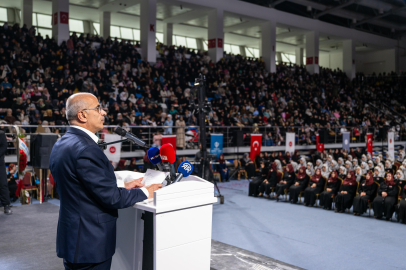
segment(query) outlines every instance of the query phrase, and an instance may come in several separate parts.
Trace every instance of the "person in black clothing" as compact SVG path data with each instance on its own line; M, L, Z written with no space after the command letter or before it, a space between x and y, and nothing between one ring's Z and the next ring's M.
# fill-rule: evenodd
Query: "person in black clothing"
M138 165L136 165L136 158L132 158L130 163L126 168L126 170L137 172L138 172Z
M304 190L308 185L310 177L306 174L306 168L305 166L301 166L294 182L294 183L290 188L290 199L291 203L295 204L297 203L300 192L304 191Z
M266 168L265 167L265 163L262 161L260 164L260 175L254 178L249 184L249 194L247 195L257 197L258 195L262 197L262 193L259 195L259 187L266 178L269 170Z
M267 181L268 176L269 172L270 171L268 167L265 166L265 161L261 161L260 164L259 174L261 174L257 177L261 179L261 183L260 186L261 186L263 182ZM261 197L263 196L263 192L259 190L259 192L260 192L258 196ZM260 187L256 188L259 189L260 189Z
M0 202L1 204L4 208L4 213L9 215L13 213L12 212L10 208L10 197L7 179L7 176L5 168L5 160L4 156L7 150L7 140L4 131L0 130L0 168L4 168L0 170Z
M382 184L380 183L384 182L384 178L382 177L381 176L381 170L379 166L377 166L374 168L374 172L373 177L374 181L378 183L378 184Z
M335 212L344 213L345 209L347 208L351 208L353 201L357 191L357 183L354 171L349 171L341 186L340 190L337 195L335 201L335 205L336 207Z
M406 224L406 181L402 181L400 184L401 192L401 196L402 196L397 210L398 214L398 221L401 221L402 224Z
M16 177L15 176L17 170L15 164L10 164L7 171L7 178L9 191L10 197L11 202L15 202L18 198L15 194L17 189Z
M378 192L378 196L374 199L372 204L374 211L374 218L378 219L382 219L383 214L386 218L386 220L390 220L393 214L398 197L398 190L399 192L398 186L394 181L393 175L390 173L388 173L384 182L379 185Z
M293 166L290 164L288 164L286 168L287 168L287 170L284 174L283 178L276 186L274 198L278 201L279 201L279 196L284 193L285 189L289 189L292 184L293 184L296 177L295 175Z
M365 213L368 208L368 202L370 201L372 202L376 195L377 188L377 184L374 181L372 172L368 172L365 177L365 178L360 184L358 189L358 193L359 195L354 198L353 207L354 215L359 216L364 213Z
M324 187L326 179L322 177L321 170L320 168L317 168L309 184L309 187L306 188L304 192L304 205L312 207L315 204L316 200L316 194L320 194L324 189Z
M241 166L246 170L248 175L248 179L252 179L255 175L255 166L248 153L247 152L241 160Z
M335 197L342 182L338 179L338 175L337 171L332 171L326 185L326 190L321 193L320 196L320 207L324 207L322 208L326 210L331 210L333 197L334 195Z
M277 164L274 162L272 162L271 167L268 173L267 179L265 179L262 183L259 188L259 192L265 194L266 199L267 198L270 198L271 188L276 186L277 182Z
M385 172L388 173L394 174L396 170L396 166L392 165L392 163L389 159L385 161Z

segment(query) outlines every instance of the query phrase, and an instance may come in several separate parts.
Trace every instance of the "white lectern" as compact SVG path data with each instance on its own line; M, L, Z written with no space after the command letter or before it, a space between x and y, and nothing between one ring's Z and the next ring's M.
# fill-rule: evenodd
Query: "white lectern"
M144 212L150 212L153 216L153 228L150 228L153 233L153 257L153 270L210 270L212 221L212 204L218 201L214 194L214 185L196 176L190 176L176 183L163 188L155 192L154 199L146 200L126 209L119 210L119 217L117 221L117 229L116 252L113 258L111 270L142 270L144 226L144 222L141 218Z

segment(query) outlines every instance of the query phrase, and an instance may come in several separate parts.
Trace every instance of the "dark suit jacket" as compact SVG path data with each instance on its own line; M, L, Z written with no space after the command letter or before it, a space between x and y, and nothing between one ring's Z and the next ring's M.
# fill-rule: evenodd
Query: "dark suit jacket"
M57 256L63 258L72 263L98 263L109 259L114 255L116 243L116 220L118 216L118 209L129 207L137 202L147 199L145 193L139 189L128 190L124 188L118 188L113 167L103 152L98 146L84 131L70 127L67 132L53 147L50 159L50 167L60 199L60 209L57 233Z

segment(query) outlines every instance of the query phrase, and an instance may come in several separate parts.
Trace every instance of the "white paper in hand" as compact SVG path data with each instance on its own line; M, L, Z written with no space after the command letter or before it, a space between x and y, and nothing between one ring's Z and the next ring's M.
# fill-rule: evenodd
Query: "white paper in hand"
M169 173L168 172L164 172L153 170L148 169L145 174L143 179L141 183L145 185L143 186L149 186L153 184L162 184L164 181L166 177Z
M145 174L131 171L114 171L115 174L117 182L117 186L123 188L125 187L125 184L123 183L131 181L135 179L140 179L138 178L144 177Z

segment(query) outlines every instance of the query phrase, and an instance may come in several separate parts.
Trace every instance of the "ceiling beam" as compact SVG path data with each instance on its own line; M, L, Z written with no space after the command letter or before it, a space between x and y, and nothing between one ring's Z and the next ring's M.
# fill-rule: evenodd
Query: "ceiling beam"
M182 13L178 15L167 18L163 20L164 23L168 23L177 24L183 23L188 21L206 16L208 10L199 9L195 9L187 12Z
M112 2L110 2L108 3L99 7L99 10L102 11L109 12L113 13L121 11L129 7L136 5L140 3L140 0L116 0Z
M227 27L224 27L224 33L227 33L236 31L253 27L260 25L260 22L258 21L246 21L241 23L232 25Z
M278 1L275 1L269 5L271 5L271 7L274 7L288 0L276 0Z
M364 19L359 22L351 25L355 27L361 25L375 20L380 19L389 15L392 15L397 13L406 9L406 7L402 7L400 8L392 9L388 11L378 15L368 18Z
M356 3L358 1L356 0L350 0L340 5L329 8L315 15L314 18L317 19L322 16L331 13L333 11L341 9L345 7Z

